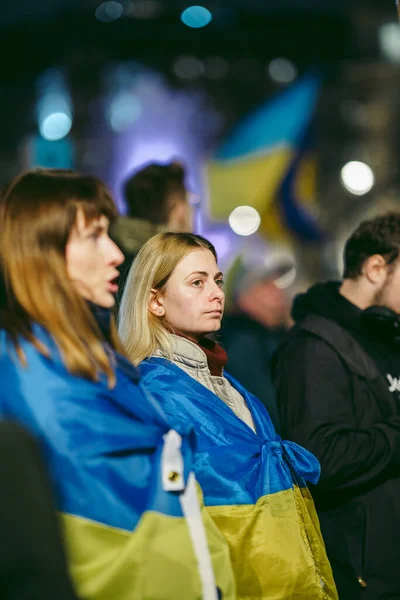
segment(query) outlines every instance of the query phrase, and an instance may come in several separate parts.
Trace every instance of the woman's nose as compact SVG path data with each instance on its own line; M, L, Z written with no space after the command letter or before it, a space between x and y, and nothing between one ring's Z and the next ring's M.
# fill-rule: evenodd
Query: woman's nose
M111 259L110 262L112 265L117 267L123 263L125 259L124 255L117 245L110 239L109 241L110 245L109 252L110 250L110 255L109 255Z
M222 288L216 283L215 282L212 292L213 297L222 300L224 297L224 292Z

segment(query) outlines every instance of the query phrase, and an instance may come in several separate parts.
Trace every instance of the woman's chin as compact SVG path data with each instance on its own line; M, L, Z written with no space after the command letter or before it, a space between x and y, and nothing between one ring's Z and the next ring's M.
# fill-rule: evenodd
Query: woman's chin
M206 334L205 332L204 335L206 335L220 330L221 326L221 321L216 321L210 325Z

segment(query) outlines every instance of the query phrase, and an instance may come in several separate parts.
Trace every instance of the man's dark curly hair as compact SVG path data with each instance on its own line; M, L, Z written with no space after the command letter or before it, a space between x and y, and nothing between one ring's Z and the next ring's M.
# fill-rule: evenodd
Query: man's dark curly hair
M362 273L362 267L366 259L377 254L382 256L388 265L394 262L400 255L400 212L390 212L369 220L363 221L346 242L344 253L344 278L355 279Z

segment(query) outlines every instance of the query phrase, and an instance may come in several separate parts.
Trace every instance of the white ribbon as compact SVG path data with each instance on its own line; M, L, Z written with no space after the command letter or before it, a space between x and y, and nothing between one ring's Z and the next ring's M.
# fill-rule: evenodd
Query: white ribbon
M164 491L184 491L179 495L182 511L188 526L194 552L197 560L202 587L202 600L218 600L217 588L209 549L196 487L196 481L194 473L190 471L186 487L184 480L184 465L181 451L182 437L174 430L170 430L164 437L164 445L162 453L162 482Z

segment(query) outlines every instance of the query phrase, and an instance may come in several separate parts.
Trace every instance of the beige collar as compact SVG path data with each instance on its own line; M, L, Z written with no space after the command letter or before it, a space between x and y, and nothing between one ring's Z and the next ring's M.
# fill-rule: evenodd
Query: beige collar
M203 350L195 343L185 338L173 334L169 334L172 340L173 358L174 362L181 363L193 368L209 370L208 366L207 357ZM159 349L154 352L153 356L157 356L167 358L166 354Z

